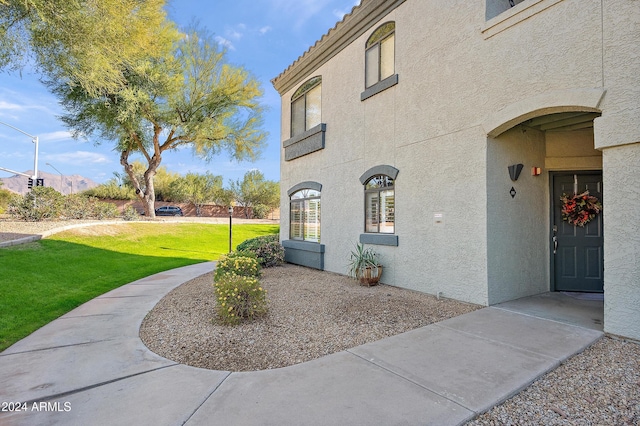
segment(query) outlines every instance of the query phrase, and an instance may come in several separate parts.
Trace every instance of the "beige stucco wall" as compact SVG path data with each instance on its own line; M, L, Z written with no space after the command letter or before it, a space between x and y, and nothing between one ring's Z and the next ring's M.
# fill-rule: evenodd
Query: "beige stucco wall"
M640 339L640 196L640 84L640 55L637 50L640 45L640 1L611 0L603 2L603 79L607 92L603 100L603 116L595 120L595 146L603 150L603 173L606 209L604 213L605 305L605 332Z
M396 183L396 232L399 247L375 246L386 264L382 282L486 305L549 290L549 170L605 170L606 211L617 209L623 189L609 188L616 182L640 188L636 172L638 145L619 146L640 141L640 61L637 49L640 44L640 5L639 1L563 0L527 0L487 23L485 0L429 1L407 0L332 58L282 94L282 141L289 137L290 97L300 83L315 75L322 75L322 122L327 124L325 149L282 164L282 235L288 233L288 201L285 190L300 182L310 180L322 183L322 243L326 245L325 269L345 273L348 254L364 227L364 193L358 177L372 166L387 164L400 170ZM364 101L359 100L364 87L364 44L377 25L390 19L396 22L396 70L400 83ZM517 126L530 118L563 111L603 112L595 123L595 130L566 134L543 133ZM637 330L622 327L623 320L614 319L619 300L613 294L630 292L640 299L639 277L627 274L614 279L608 266L605 273L607 316L617 334L640 336ZM619 267L627 260L613 254L610 237L623 238L637 252L640 242L622 231L607 214L605 221L605 257L607 264ZM525 163L521 178L513 184L509 179L507 165ZM622 177L607 168L620 163L627 165ZM533 165L543 167L543 176L532 177L529 170ZM444 222L435 224L433 214L443 213ZM518 190L514 199L507 193L512 185Z
M604 164L603 181L606 207L604 211L605 279L605 332L630 337L640 340L640 188L638 176L640 172L640 143L634 143L604 150L603 160Z
M594 149L594 142L593 129L583 129L585 130L566 132L547 132L545 136L546 156L544 164L545 169L553 171L578 170L602 170L602 151Z
M600 149L613 146L636 143L640 140L640 126L637 121L640 116L640 56L638 52L638 45L640 41L640 3L636 0L610 0L602 2L603 13L602 18L602 49L603 53L602 62L603 85L607 89L602 105L603 115L597 119L596 132L596 148Z
M489 303L493 304L517 298L549 291L549 185L548 174L532 176L531 167L541 167L545 161L545 133L519 125L498 137L488 141L487 164L487 242L488 264ZM511 181L507 166L520 163L524 166L517 181ZM513 186L517 194L513 198L509 192Z

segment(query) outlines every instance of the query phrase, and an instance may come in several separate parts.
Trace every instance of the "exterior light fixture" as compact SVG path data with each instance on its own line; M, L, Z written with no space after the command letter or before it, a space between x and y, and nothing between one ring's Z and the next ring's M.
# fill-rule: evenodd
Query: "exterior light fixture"
M518 179L521 172L523 168L523 164L519 163L521 164L516 164L508 166L509 173L511 180L515 182Z

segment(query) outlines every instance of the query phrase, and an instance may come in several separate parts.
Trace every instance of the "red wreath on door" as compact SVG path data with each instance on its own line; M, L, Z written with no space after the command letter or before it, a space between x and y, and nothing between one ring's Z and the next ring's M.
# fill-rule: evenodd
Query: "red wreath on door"
M602 210L602 205L597 197L589 195L589 190L579 194L568 195L563 193L560 199L562 202L562 219L573 225L583 227L598 215Z

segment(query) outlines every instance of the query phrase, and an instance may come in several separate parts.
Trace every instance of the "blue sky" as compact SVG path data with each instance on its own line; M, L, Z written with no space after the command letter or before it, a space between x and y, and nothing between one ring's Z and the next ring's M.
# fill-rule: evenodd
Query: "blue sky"
M269 134L261 159L253 163L231 161L225 152L209 163L193 157L190 151L164 153L162 165L170 171L182 174L189 172L204 173L208 171L224 177L225 181L239 179L250 169L260 169L269 180L279 180L280 98L270 82L358 4L359 0L237 0L233 1L173 0L166 7L169 17L180 26L186 26L195 21L214 35L220 44L226 47L228 62L245 67L261 81L264 92L262 103L267 108L263 128ZM64 175L78 174L101 183L113 177L113 172L122 172L118 154L113 151L113 143L105 141L96 147L94 141L74 140L57 117L63 112L56 100L29 70L23 70L22 75L0 73L0 121L11 125L40 138L38 169L50 173L58 173L48 163L52 165ZM34 145L31 138L0 124L0 167L22 172L34 168ZM0 170L0 177L9 177L13 174Z

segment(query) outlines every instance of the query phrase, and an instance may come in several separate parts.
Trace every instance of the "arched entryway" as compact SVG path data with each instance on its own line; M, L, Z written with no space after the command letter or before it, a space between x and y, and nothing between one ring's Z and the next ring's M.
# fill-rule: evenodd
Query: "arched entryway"
M548 114L525 121L520 125L542 132L545 140L545 169L549 175L551 240L550 245L550 290L557 291L590 292L602 293L604 282L603 233L603 215L599 213L590 219L582 220L576 212L584 208L583 204L594 205L594 198L602 206L604 193L602 178L602 153L594 148L593 121L600 113L577 111ZM563 216L563 206L566 211L572 212L572 217ZM573 223L573 218L579 218L577 224ZM577 195L583 196L576 200Z
M486 120L487 142L487 171L488 221L487 225L488 279L489 304L494 304L551 291L603 292L603 214L597 217L584 227L571 225L562 219L561 211L562 205L561 196L579 194L587 190L602 202L604 191L602 184L602 153L594 147L593 121L601 115L598 107L603 91L587 89L548 93L524 100L503 109ZM508 176L507 167L518 164L523 164L521 176L515 181Z

